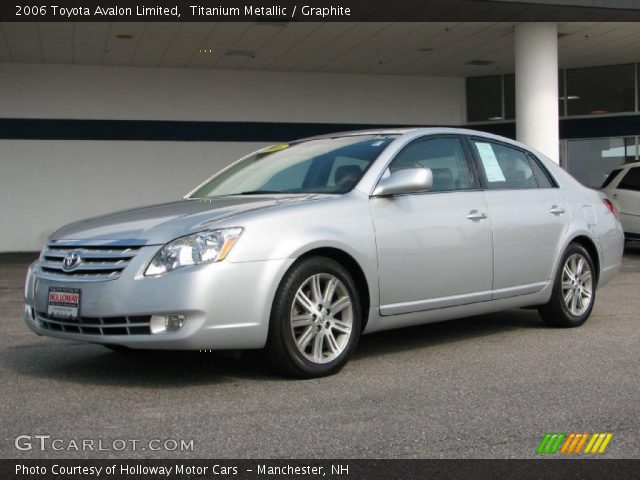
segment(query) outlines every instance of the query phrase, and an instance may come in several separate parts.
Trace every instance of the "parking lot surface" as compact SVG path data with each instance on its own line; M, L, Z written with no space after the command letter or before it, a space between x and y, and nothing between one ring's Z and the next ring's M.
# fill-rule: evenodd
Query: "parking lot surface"
M534 457L538 443L546 432L613 432L606 458L640 458L640 245L627 247L622 271L615 280L598 291L595 308L589 321L579 329L555 329L544 326L536 311L519 310L363 336L355 357L339 375L318 380L299 381L284 379L270 373L259 355L251 354L235 359L210 353L184 352L120 354L99 346L35 336L22 321L23 283L27 262L5 259L0 265L0 456L4 458L161 458L286 458L509 458ZM17 435L50 435L63 450L41 449L36 441L31 450L17 450L14 445ZM193 440L193 451L151 451L148 446L151 439ZM103 451L75 451L72 443L88 439L102 442ZM138 449L113 450L116 439L139 440Z

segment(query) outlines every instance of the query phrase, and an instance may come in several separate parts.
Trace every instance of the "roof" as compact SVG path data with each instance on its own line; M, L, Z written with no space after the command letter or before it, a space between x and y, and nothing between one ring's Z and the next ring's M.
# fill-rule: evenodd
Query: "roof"
M489 137L512 143L515 143L512 139L481 131L463 128L447 127L394 127L386 128L382 127L378 129L370 129L347 131L340 131L317 135L309 137L294 140L290 143L318 139L362 135L404 135L409 133L422 134L448 134L480 135L485 137Z
M444 127L411 127L399 128L395 127L387 128L382 127L378 129L371 129L351 131L335 132L290 141L289 143L295 143L317 139L361 135L404 135L411 134L412 137L418 137L422 135L437 134L452 134L480 136L489 139L493 139L497 141L510 144L527 150L534 153L538 156L546 157L545 155L531 147L515 140L505 137L486 132L464 128Z

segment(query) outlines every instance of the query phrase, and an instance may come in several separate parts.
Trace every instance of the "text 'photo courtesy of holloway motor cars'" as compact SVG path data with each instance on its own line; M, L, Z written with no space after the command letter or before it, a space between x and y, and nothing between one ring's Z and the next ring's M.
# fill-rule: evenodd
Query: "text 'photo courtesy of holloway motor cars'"
M512 140L471 130L443 128L369 130L320 136L268 147L248 155L207 180L180 201L119 212L70 224L52 233L38 260L29 267L25 290L25 321L35 333L105 345L112 349L238 350L261 349L279 371L292 377L317 377L337 373L354 353L360 334L517 308L535 308L550 326L578 327L590 317L598 288L612 279L621 267L624 239L616 208L603 193L585 187L548 158Z

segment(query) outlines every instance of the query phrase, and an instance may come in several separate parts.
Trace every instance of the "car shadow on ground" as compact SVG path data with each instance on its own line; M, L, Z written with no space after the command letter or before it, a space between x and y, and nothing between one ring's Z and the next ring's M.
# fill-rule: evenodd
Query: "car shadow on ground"
M220 353L188 351L153 351L139 350L128 352L115 352L98 345L47 339L45 343L24 345L7 349L0 355L0 361L7 367L22 375L37 377L81 384L153 388L165 389L220 384L240 379L276 380L280 378L269 369L265 362L259 360L257 352L249 352L237 358Z
M416 349L424 349L440 345L495 335L513 330L550 328L544 323L536 310L520 309L518 310L509 310L497 313L452 320L411 327L379 332L363 336L354 357L363 358Z
M239 380L276 381L288 381L270 368L261 352L245 352L240 356L211 352L149 351L113 352L99 345L91 345L78 342L61 341L48 338L41 341L7 348L0 355L1 363L21 375L80 384L156 388L181 388L189 386L222 384ZM437 345L493 335L516 329L543 328L543 323L536 311L524 310L512 310L499 313L376 333L362 337L355 355L355 360L363 360L369 357L429 348Z

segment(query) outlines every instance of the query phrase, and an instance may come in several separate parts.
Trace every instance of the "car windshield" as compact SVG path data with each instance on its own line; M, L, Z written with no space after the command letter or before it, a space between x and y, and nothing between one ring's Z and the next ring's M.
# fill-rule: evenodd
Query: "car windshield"
M319 193L342 194L353 189L365 172L390 142L399 135L352 135L340 137L316 139L289 144L276 145L259 150L217 175L193 193L189 198L202 198L227 195L288 193Z

